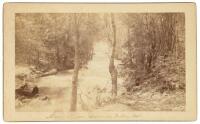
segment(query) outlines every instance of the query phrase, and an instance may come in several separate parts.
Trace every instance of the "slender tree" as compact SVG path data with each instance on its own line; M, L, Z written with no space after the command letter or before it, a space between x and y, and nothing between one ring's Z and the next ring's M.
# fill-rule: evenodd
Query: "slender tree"
M116 27L114 14L111 14L111 22L113 33L113 39L112 50L109 66L109 71L111 76L112 84L112 94L115 98L117 95L117 67L116 69L114 61L116 49L116 41L117 43L116 38Z
M70 111L76 111L77 101L77 93L78 77L80 64L79 57L79 46L80 34L79 30L80 24L79 16L81 15L75 14L73 16L75 24L74 23L75 27L74 25L75 31L75 36L76 38L74 46L75 50L74 65L75 65L74 67L74 71L72 81L72 91L71 100Z

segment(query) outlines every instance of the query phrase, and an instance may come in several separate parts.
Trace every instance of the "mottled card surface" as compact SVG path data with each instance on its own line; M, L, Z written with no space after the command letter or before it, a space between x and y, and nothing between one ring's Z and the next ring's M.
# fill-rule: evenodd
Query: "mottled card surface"
M5 121L96 121L115 120L132 121L136 120L187 121L196 120L196 7L194 3L154 3L132 4L80 4L16 3L6 3L4 6L4 117Z

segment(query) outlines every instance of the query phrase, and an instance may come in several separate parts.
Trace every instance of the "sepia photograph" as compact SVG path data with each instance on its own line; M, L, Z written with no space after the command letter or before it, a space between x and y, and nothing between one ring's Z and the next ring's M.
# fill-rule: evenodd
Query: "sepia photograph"
M186 45L186 19L188 19L184 11L163 12L163 11L150 12L146 11L142 12L129 11L125 12L114 12L110 11L104 12L89 11L71 12L24 12L16 11L13 15L12 25L14 25L12 36L14 40L12 42L14 52L12 70L13 81L12 86L9 90L12 95L12 107L16 113L42 113L40 112L51 113L43 120L56 120L62 118L69 120L83 119L101 119L101 117L95 117L99 114L106 116L106 113L125 113L150 112L157 113L161 112L183 113L187 112L186 96L188 83L195 83L186 81L186 74L188 73L186 69L187 56ZM77 117L78 113L88 117ZM134 120L138 115L128 117ZM121 118L112 116L115 121ZM67 116L59 113L68 113ZM11 41L6 41L6 44ZM197 47L193 46L194 50Z
M52 13L43 14L39 13L16 13L15 18L15 79L16 87L15 92L16 102L16 111L111 111L184 111L185 107L185 54L184 35L185 31L184 24L185 18L183 13L105 13L101 14L97 13L75 13L71 14L67 13L62 14Z

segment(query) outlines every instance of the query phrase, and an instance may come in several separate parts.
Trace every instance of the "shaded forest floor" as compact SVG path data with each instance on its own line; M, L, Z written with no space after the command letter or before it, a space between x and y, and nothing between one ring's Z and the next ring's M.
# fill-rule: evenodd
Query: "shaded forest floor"
M110 75L108 71L108 66L109 60L108 56L109 50L108 45L102 42L100 42L94 47L95 53L92 60L88 64L88 66L80 70L78 83L78 98L77 111L173 111L183 111L185 104L185 92L182 90L177 90L169 92L161 93L155 90L157 88L147 87L132 93L127 93L123 85L123 79L118 77L118 97L114 100L112 99L111 92L111 88ZM54 112L69 111L70 102L71 96L71 84L72 80L73 70L66 71L60 72L54 75L43 77L33 83L39 87L39 95L34 98L30 99L26 99L20 100L16 99L16 111L22 111L47 112L51 111ZM21 72L25 72L29 71L26 67L16 66L16 73ZM23 82L16 81L16 87Z

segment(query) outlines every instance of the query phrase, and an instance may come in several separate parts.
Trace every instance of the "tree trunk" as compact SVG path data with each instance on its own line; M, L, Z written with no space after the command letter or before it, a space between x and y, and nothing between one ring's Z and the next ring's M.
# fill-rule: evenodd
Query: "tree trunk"
M130 28L128 26L128 30L127 28L128 32L127 30L128 36L127 46L128 44L127 48L128 46L128 51L129 61L129 65L132 66L133 65L132 58L132 52L131 43L130 39L131 41L130 34Z
M71 104L70 111L76 111L77 101L77 84L79 69L79 59L78 55L79 57L78 53L79 55L78 50L78 43L77 45L78 41L76 41L75 46L75 61L74 72L72 80L72 89Z
M111 76L112 84L112 94L115 98L117 95L117 70L115 66L114 62L116 47L116 28L114 16L115 15L111 14L111 20L113 32L113 45L111 57L110 59L109 70Z
M79 36L80 38L79 32L79 28L77 23L76 27L77 25L76 30L76 34L75 49L75 58L74 62L75 66L74 67L74 71L72 81L72 89L71 100L70 111L72 112L76 111L77 103L77 90L78 82L77 84L78 78L79 68L80 64L79 57ZM76 16L78 15L73 16L75 17L75 22L77 22L77 18Z

